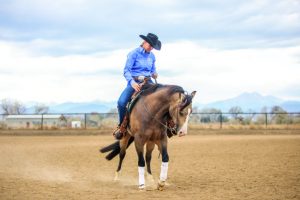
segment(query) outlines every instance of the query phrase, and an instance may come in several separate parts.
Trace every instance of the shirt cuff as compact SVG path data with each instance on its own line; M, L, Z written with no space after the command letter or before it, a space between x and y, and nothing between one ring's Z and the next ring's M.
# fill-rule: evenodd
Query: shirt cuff
M131 86L135 83L137 83L133 80L135 79L131 79L129 82Z

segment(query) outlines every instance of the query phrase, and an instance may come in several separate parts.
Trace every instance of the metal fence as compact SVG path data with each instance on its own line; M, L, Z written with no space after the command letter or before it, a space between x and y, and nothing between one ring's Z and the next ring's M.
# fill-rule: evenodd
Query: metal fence
M190 122L190 126L201 129L300 129L300 112L286 113L287 112L283 113L194 113L191 117Z
M115 128L118 122L118 117L117 113L61 113L57 114L42 114L38 115L34 114L16 115L0 115L0 129L8 130L9 129L40 129L44 130L55 129L91 129L110 130ZM300 112L295 112L293 113L193 113L190 118L189 127L196 129L300 129Z

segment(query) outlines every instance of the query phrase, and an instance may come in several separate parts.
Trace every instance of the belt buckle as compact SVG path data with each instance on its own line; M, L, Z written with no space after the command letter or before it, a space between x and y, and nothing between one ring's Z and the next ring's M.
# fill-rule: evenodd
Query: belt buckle
M143 82L145 78L146 77L142 75L137 77L138 81Z

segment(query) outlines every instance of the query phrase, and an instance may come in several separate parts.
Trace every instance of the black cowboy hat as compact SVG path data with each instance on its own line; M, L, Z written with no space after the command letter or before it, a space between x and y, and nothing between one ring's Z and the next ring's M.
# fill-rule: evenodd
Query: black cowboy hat
M159 50L161 49L161 41L159 41L157 35L156 35L152 33L148 33L147 36L141 35L139 35L142 39L149 43L154 49Z

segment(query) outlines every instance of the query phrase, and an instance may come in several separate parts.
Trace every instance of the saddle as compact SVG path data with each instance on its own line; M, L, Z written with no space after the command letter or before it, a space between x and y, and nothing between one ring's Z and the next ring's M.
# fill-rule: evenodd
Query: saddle
M142 83L141 84L141 91L138 92L134 92L134 93L131 98L127 105L127 110L124 118L120 126L113 132L113 136L117 139L119 140L120 139L127 133L127 128L129 124L129 117L132 110L134 106L145 89L145 87L150 79L149 77L145 77ZM148 88L147 86L146 88Z

